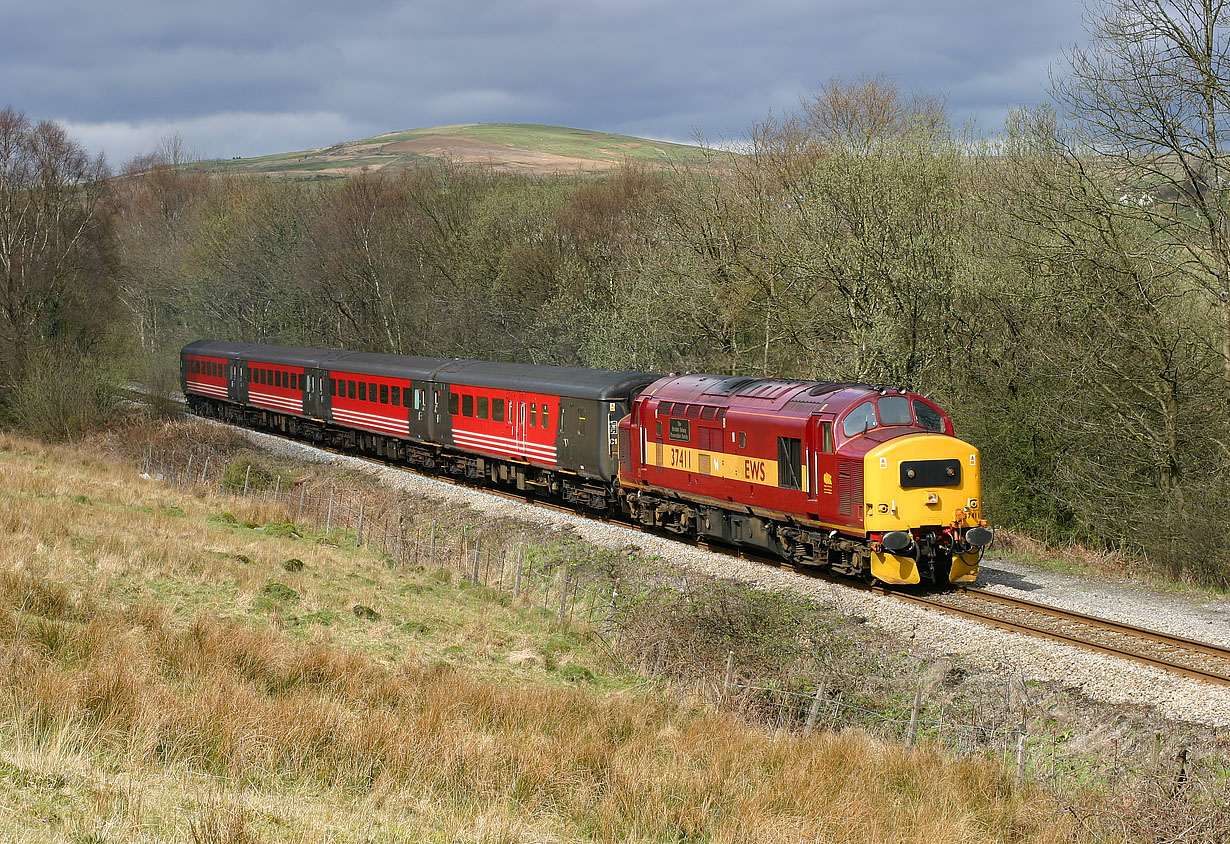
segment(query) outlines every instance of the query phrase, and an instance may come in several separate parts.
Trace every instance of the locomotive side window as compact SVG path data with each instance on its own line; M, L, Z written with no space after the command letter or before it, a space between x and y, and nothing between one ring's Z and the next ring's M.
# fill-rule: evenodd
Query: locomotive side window
M474 397L471 395L462 395L462 415L465 417L474 417Z
M943 432L943 421L941 416L935 409L923 402L916 399L913 403L914 412L919 426L935 432Z
M481 419L489 419L489 397L479 397L477 401L477 416Z
M746 432L739 432L738 437L739 448L746 448L747 442L746 436Z
M505 421L505 399L497 398L492 401L492 412L491 417L493 421L501 422Z
M902 425L908 425L912 422L909 405L909 400L904 396L892 396L879 399L877 403L880 422L883 426Z
M801 489L802 467L802 457L801 440L796 438L778 437L778 459L779 487L796 490Z
M849 413L843 423L843 432L846 437L852 437L876 427L876 415L873 401L866 401Z
M830 454L834 452L834 445L832 423L831 421L821 421L822 452Z

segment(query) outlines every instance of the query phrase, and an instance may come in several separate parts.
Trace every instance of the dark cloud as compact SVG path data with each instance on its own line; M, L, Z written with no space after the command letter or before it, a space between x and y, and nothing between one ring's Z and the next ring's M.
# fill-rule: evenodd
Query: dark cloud
M973 119L993 129L1008 106L1042 100L1048 67L1081 32L1077 0L1043 0L1030 4L990 4L976 0L829 2L697 0L468 0L339 4L322 0L230 0L193 4L148 0L33 0L2 0L0 20L0 99L34 116L61 119L86 143L119 162L177 130L200 153L211 156L252 155L318 146L385 131L458 122L541 122L683 140L699 130L709 137L740 138L749 124L789 108L831 76L889 75L908 89L947 95L954 121Z

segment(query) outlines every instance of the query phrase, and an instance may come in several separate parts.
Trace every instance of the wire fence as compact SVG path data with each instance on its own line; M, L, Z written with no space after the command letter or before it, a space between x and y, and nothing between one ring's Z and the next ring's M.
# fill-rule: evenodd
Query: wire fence
M824 681L805 691L765 677L747 676L731 651L719 672L683 670L649 648L632 649L620 639L630 600L635 597L574 560L548 551L522 528L511 532L497 521L461 524L368 495L348 483L313 489L257 465L240 466L211 454L160 456L148 452L143 461L142 475L152 480L274 505L289 521L283 525L250 525L260 529L276 528L284 535L316 534L318 541L376 550L390 567L419 567L428 571L448 570L450 578L501 593L511 601L549 611L558 626L590 635L625 665L650 678L666 680L686 693L750 721L786 733L803 735L858 727L887 741L937 745L949 753L997 759L1021 776L1053 776L1062 765L1055 737L1029 735L1021 707L1003 706L955 717L942 709L935 714L921 680L911 704L892 706L887 701L851 700L847 690ZM659 574L641 588L689 587L697 576Z

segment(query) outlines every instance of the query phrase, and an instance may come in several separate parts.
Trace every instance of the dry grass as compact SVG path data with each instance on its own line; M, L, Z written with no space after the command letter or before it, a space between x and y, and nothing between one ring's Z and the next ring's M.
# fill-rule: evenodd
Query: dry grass
M187 495L136 480L134 469L83 452L0 437L0 532L0 674L0 839L8 841L499 841L659 841L1042 842L1092 839L1094 834L1063 815L1042 791L1018 784L994 765L880 743L857 731L800 738L749 727L728 717L627 688L604 694L565 687L531 664L487 679L438 661L407 639L360 628L295 635L272 613L253 615L250 605L269 575L261 563L300 555L318 580L294 581L303 602L323 604L332 588L347 599L390 602L378 562L323 545L305 557L302 544L207 521L223 507L258 524L286 517L255 504ZM499 620L457 630L497 636ZM365 575L349 587L346 574Z

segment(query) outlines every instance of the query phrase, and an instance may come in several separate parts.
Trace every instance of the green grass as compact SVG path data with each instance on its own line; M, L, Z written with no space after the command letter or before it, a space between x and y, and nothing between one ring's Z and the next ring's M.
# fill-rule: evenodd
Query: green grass
M253 158L210 161L198 166L216 173L271 174L292 178L306 178L333 175L333 171L397 169L438 164L441 159L411 151L391 150L389 146L405 141L427 137L441 138L464 137L511 149L587 160L595 170L611 169L624 161L638 161L654 166L684 165L705 166L705 153L698 147L573 128L539 124L496 123L447 126L402 131L343 143L325 149L277 153Z

